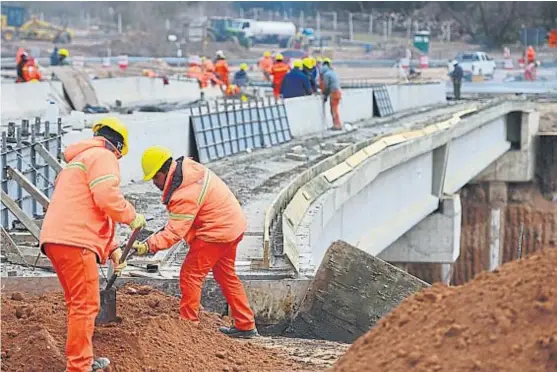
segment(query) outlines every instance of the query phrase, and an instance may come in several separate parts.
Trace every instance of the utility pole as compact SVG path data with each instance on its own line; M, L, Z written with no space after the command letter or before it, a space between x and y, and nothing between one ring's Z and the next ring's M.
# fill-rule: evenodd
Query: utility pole
M336 31L337 29L337 12L333 12L333 30Z
M369 13L369 31L368 29L369 33L369 34L373 34L373 14L371 13Z
M299 26L300 28L304 28L305 26L305 22L304 24L305 19L304 16L304 12L305 11L301 10L299 16Z
M316 25L317 33L320 37L321 31L321 21L320 12L317 12L316 15Z
M407 21L407 38L410 39L412 34L412 20L410 17Z
M121 34L122 34L122 18L121 13L118 13L118 33Z
M388 40L387 39L387 37L388 29L387 20L384 20L383 23L383 29L384 41Z

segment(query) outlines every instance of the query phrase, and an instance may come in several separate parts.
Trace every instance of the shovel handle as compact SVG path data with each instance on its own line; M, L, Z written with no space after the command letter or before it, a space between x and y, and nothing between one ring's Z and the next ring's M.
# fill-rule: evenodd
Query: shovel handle
M125 262L128 255L133 246L134 243L139 235L141 228L138 228L133 231L125 247L121 257L120 259L120 263L121 263ZM111 288L115 281L117 277L118 276L114 273L108 281L105 290L107 290Z

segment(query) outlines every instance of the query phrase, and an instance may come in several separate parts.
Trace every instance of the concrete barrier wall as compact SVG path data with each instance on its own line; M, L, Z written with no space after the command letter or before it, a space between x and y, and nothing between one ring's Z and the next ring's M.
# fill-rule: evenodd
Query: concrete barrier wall
M60 94L63 98L62 85L60 82L40 82L38 83L10 83L2 84L1 91L1 117L3 125L8 120L29 119L38 116L44 117L46 112L47 104L47 100L54 100L58 102Z
M394 111L397 112L446 102L445 86L444 82L434 82L436 83L418 84L411 84L389 85L387 87Z
M198 84L194 82L186 81L171 80L169 85L164 85L162 79L156 79L144 77L125 77L121 78L101 79L91 81L99 101L102 105L113 106L116 100L120 100L124 106L144 104L155 104L161 102L185 102L194 101L200 98L200 90ZM214 95L211 91L210 95Z
M120 160L121 181L121 185L125 185L133 182L141 181L143 176L140 162L142 154L147 147L155 145L161 145L169 148L173 153L174 157L187 156L191 156L190 145L189 112L185 111L175 111L168 113L139 113L131 115L114 115L120 118L128 126L129 138L129 151L127 155ZM62 141L64 148L69 145L83 139L89 138L93 135L91 129L86 129L82 131L72 131L64 135ZM92 115L87 117L91 124L106 115Z

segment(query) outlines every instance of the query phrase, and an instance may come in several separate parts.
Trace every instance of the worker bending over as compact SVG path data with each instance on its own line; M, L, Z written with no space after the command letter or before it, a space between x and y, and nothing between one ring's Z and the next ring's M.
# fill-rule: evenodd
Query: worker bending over
M259 61L259 67L261 70L266 81L270 81L270 79L271 71L273 66L273 62L270 51L265 51L263 56Z
M333 130L342 130L342 127L339 114L339 106L341 98L340 82L335 71L331 67L331 59L325 58L321 69L322 89L324 99L324 103L326 103L330 95L330 108L333 121Z
M281 85L283 80L285 76L290 70L289 66L283 62L284 57L280 53L275 56L275 61L276 61L271 70L271 73L273 78L272 82L273 86L273 93L277 100L280 96Z
M309 81L306 74L302 70L303 62L298 59L293 62L293 68L284 78L281 85L281 94L285 99L290 98L304 96L312 94L312 89Z
M54 192L43 222L40 237L40 249L51 261L64 292L67 315L66 372L87 372L106 368L110 362L107 358L93 358L93 345L92 341L95 320L100 306L98 264L104 264L109 257L112 261L118 276L127 264L119 262L123 252L115 242L115 223L127 224L133 229L145 226L145 217L137 213L132 205L125 200L119 188L120 178L118 160L128 152L128 131L118 118L104 118L93 126L94 138L69 145L63 154L67 164L57 177Z
M216 52L215 72L220 81L222 81L223 85L227 86L230 85L229 78L229 67L226 61L224 54L224 53L220 50Z
M182 296L180 303L180 314L183 319L198 322L202 283L212 268L214 276L231 308L231 314L235 324L231 327L220 327L220 331L232 337L250 338L257 335L253 313L250 307L243 286L235 272L235 263L237 247L244 235L247 224L246 219L239 203L233 194L223 181L204 166L190 159L182 157L174 160L169 149L159 146L147 148L142 157L142 166L145 181L152 180L155 186L163 192L162 201L169 213L169 221L163 230L153 235L144 243L136 242L134 246L140 256L169 248L184 239L189 245L189 251L182 266L180 274L180 287Z

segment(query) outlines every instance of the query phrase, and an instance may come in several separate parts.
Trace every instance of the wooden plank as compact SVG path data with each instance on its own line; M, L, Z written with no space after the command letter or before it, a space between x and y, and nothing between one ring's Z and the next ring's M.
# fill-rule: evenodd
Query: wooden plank
M62 164L60 164L57 160L42 144L38 143L36 143L33 147L39 154L56 173L59 173L63 168Z
M40 236L40 231L38 226L34 223L33 219L28 216L17 204L13 199L2 190L1 191L1 201L20 222L22 222L29 232L38 240Z
M16 255L22 262L26 267L28 265L24 255L15 243L11 237L3 227L1 227L1 243L2 251L6 252L10 261L10 256Z
M48 197L40 190L34 185L20 172L18 170L8 166L7 169L7 173L10 178L14 180L23 188L40 204L45 208L48 208L50 202Z

